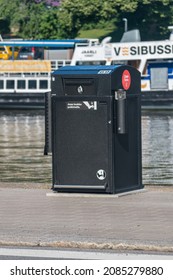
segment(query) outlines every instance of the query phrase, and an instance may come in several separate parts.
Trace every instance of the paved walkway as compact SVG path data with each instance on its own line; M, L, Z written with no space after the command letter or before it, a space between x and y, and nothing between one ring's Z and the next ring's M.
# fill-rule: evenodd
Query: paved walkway
M53 195L52 191L44 186L30 184L30 187L23 185L1 184L0 185L0 245L30 245L67 247L121 249L133 250L134 249L167 252L173 252L173 187L147 187L144 191L118 197L114 195L106 195L64 194L59 194Z

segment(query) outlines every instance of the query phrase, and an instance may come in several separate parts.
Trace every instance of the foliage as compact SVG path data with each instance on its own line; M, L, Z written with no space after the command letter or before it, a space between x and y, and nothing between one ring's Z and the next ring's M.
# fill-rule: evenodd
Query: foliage
M128 18L129 26L129 28L137 28L141 30L142 38L144 40L150 40L163 39L168 38L169 31L168 30L168 26L172 24L173 24L173 18L172 14L173 8L173 1L171 0L159 0L153 1L145 0L141 1L139 0L138 3L136 10L132 13L126 12L124 13L124 17Z
M73 0L75 1L68 0L64 0L61 5L61 9L59 15L59 21L61 33L62 36L73 37L77 36L80 29L98 28L99 26L106 27L113 24L115 29L120 17L121 12L127 9L132 12L135 10L137 0L127 0L122 2L121 0L101 0L103 1L97 0Z
M140 29L142 35L142 39L150 40L167 38L169 33L167 27L173 23L173 0L128 0L124 1L120 0L7 0L0 0L0 32L2 35L10 31L24 38L42 39L61 38L75 38L85 31L94 30L102 30L98 35L97 31L96 32L95 37L97 37L101 34L110 33L113 31L122 35L124 28L123 18L128 18L128 28L133 29L137 28Z
M9 23L8 19L0 19L0 27L1 33L9 33L10 32Z
M18 8L19 2L18 0L13 1L13 0L6 1L4 0L0 0L0 16L1 20L4 20L8 26L6 26L8 29L16 24L16 12ZM3 30L0 26L0 31L1 33L4 31L4 27Z
M8 21L8 27L13 32L17 33L18 36L25 38L39 39L48 38L58 38L57 24L58 20L57 13L57 7L53 6L49 8L47 5L48 2L40 1L40 3L36 3L35 0L7 0L9 1L4 0L0 0L0 19ZM6 30L2 29L0 24L0 33L2 34L7 33Z
M48 6L52 6L55 7L60 6L61 2L61 0L35 0L35 3L43 3Z
M81 30L84 30L98 28L101 24L103 28L107 27L109 22L110 26L114 25L114 30L122 34L123 30L123 17L128 19L129 28L132 29L138 28L144 36L142 37L145 39L157 39L166 37L168 35L168 31L167 27L173 23L172 8L173 4L172 0L156 0L151 1L147 0L128 0L124 1L120 0L74 0L75 1L67 0L63 0L61 7L61 12L59 16L61 35L65 37L77 36ZM67 20L63 21L65 17Z
M27 8L28 13L20 20L20 28L18 32L20 36L24 38L41 39L52 38L56 37L57 30L55 22L57 22L57 15L53 10L53 12L48 9L44 6L45 5L41 3L38 5L33 4L28 7ZM29 13L30 17L27 17Z

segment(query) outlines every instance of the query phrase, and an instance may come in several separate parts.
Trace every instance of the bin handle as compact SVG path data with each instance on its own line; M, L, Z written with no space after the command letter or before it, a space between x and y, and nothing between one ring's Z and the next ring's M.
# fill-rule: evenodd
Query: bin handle
M122 89L117 89L119 90L115 91L115 99L117 102L117 133L120 134L125 134L126 132L126 91L125 91Z

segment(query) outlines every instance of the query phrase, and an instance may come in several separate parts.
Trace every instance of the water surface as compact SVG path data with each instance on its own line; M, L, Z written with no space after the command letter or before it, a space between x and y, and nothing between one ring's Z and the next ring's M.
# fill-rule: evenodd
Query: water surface
M44 112L40 111L17 112L1 111L0 114L0 182L28 182L51 183L52 171L51 156L44 156ZM143 184L173 185L173 112L169 111L145 111L142 115L142 130L143 178Z
M142 121L142 142L143 152L142 150L143 158L143 180L144 184L156 184L161 185L166 184L173 185L173 112L169 110L167 111L149 111L143 112Z
M0 113L0 180L6 182L25 182L41 182L39 183L51 182L51 156L47 157L43 155L44 147L44 115L41 111L39 112L11 112L5 111Z

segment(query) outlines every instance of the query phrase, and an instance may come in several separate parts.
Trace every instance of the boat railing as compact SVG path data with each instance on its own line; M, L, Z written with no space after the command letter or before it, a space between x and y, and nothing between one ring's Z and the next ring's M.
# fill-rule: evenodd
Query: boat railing
M76 43L76 47L88 47L89 45L89 47L93 46L100 45L99 40L100 39L88 39L88 41L86 42L80 43Z
M48 72L27 72L29 73L25 72L18 73L16 72L0 72L0 77L6 78L7 76L7 78L12 77L24 77L22 78L27 77L50 77L50 74L52 73Z
M51 70L52 72L63 66L71 65L71 60L52 60L51 63Z
M50 60L50 71L45 71L45 68L42 72L40 68L39 71L21 71L20 72L7 70L0 70L0 77L9 77L16 76L20 77L20 76L24 77L31 76L50 76L52 72L63 66L70 65L71 65L71 60Z

